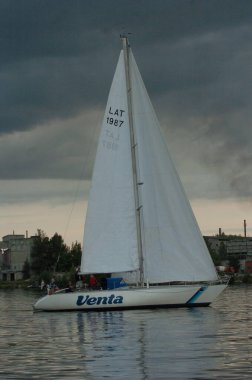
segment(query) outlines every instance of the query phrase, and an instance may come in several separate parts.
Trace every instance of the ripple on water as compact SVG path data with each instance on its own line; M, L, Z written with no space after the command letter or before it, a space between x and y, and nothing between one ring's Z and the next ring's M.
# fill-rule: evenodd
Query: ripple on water
M0 291L0 356L0 377L4 379L98 379L107 378L126 379L130 377L134 379L252 379L251 359L252 326L251 322L252 312L252 287L229 287L211 308L154 310L92 313L75 312L69 313L32 313L32 304L39 294L31 290Z

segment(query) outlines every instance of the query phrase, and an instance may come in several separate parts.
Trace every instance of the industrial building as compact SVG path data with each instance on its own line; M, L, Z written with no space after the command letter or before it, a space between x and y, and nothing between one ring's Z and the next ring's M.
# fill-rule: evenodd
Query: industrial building
M26 235L18 235L14 233L9 235L4 236L0 242L0 280L5 281L13 281L18 280L23 278L23 270L25 262L28 261L30 264L32 247L33 245L34 237L28 237L28 233L26 231Z

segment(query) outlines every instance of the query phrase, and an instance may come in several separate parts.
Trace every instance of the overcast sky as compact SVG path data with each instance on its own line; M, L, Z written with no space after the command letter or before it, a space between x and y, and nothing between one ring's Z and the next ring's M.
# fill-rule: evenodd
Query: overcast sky
M67 242L82 241L83 227L89 184L103 112L121 46L120 33L131 33L130 40L135 57L165 134L169 148L204 235L217 233L219 226L227 233L242 233L243 219L247 219L248 232L252 233L252 129L251 125L252 111L252 2L248 0L233 1L229 0L133 0L70 0L0 0L0 230L0 237L13 232L34 234L39 227L50 236L55 232L61 233Z

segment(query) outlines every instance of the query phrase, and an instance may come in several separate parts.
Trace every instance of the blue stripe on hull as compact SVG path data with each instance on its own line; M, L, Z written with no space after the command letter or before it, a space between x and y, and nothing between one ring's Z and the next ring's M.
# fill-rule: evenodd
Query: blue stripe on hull
M187 305L192 304L196 303L195 302L203 293L208 287L207 284L206 286L202 286L190 299L186 302Z

